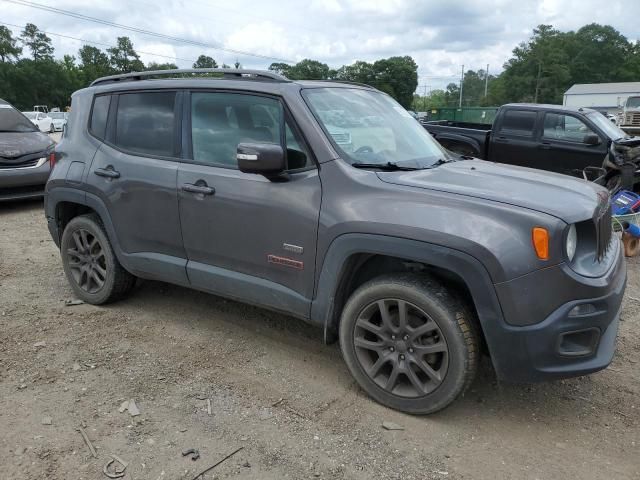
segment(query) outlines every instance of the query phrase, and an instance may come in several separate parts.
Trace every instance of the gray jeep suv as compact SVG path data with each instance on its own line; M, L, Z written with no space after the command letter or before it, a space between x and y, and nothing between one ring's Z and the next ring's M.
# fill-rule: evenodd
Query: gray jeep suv
M527 382L586 374L605 368L612 360L627 272L618 238L612 234L608 193L596 185L562 175L462 158L443 149L403 108L385 94L364 85L316 81L292 81L270 72L206 69L136 73L103 78L73 95L69 126L56 150L57 162L46 188L46 214L51 235L60 248L64 271L76 295L87 303L101 304L119 299L131 290L137 277L164 281L280 311L324 328L326 342L339 339L345 362L360 386L380 403L410 413L430 413L443 408L464 392L475 376L481 350L489 354L499 380Z

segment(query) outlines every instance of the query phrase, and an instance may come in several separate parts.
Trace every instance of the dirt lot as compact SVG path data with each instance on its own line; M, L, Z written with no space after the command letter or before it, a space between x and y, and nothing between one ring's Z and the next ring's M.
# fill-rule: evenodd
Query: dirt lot
M101 470L112 453L129 462L125 479L191 479L200 471L241 446L242 450L209 473L204 478L273 479L291 478L358 479L640 479L640 331L640 264L632 260L616 356L610 368L592 376L533 386L498 385L487 360L470 392L446 411L427 417L414 417L391 411L371 401L355 386L342 361L337 346L323 346L320 332L293 319L189 290L155 282L140 282L130 299L108 307L64 306L72 296L61 269L58 252L47 232L41 201L0 206L0 479L106 479ZM83 422L99 456L93 459L76 428ZM141 415L134 417L118 408L128 399L135 399ZM180 455L187 448L198 448L202 457L195 462ZM404 427L403 431L385 431L380 424L389 420ZM207 411L207 398L211 400L211 416Z

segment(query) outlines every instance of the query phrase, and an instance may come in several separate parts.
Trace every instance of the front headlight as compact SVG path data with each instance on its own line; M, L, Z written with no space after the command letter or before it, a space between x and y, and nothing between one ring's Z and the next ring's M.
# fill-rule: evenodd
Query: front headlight
M568 260L572 261L575 255L577 247L577 233L576 228L574 223L569 228L566 238L566 242L565 249Z

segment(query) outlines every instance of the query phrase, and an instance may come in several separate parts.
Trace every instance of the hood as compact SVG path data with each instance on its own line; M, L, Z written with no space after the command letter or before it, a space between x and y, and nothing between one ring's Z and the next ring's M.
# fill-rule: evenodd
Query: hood
M38 153L46 150L55 143L45 134L41 132L0 132L0 162L10 162L27 154Z
M457 194L480 199L504 203L533 210L552 215L568 223L572 223L592 218L596 208L608 199L608 192L601 187L581 179L534 169L510 166L479 160L468 160L447 163L432 169L401 172L378 172L378 177L383 181L388 183Z

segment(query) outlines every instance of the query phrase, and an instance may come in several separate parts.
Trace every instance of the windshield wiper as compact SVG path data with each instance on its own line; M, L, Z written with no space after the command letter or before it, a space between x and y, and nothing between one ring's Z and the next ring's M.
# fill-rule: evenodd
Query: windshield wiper
M356 162L351 164L354 168L374 168L383 170L388 171L412 171L419 169L415 167L401 166L394 162L380 163L368 163Z
M438 160L428 167L426 168L434 168L447 163L454 161L450 159L449 160L442 158L438 159Z

